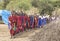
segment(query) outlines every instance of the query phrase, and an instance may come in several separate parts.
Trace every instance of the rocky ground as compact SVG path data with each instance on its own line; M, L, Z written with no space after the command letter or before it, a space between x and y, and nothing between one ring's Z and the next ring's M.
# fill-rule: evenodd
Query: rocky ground
M56 19L58 20L53 21L50 23L46 25L42 28L34 29L30 31L17 34L15 37L17 38L14 39L10 39L10 37L9 30L7 25L0 24L0 41L60 41L60 19Z
M31 39L31 41L60 41L60 19L55 20L57 21L53 21L45 26L39 30L39 33L37 33L29 39Z

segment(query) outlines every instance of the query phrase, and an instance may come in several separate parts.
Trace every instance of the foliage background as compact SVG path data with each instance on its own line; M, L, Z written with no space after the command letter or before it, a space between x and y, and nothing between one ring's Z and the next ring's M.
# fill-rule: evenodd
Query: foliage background
M38 13L39 11L39 14L44 15L42 14L47 14L52 15L52 13L55 9L56 11L56 8L60 8L60 0L1 0L0 3L0 9L4 10L2 9L11 10L22 10L23 9L25 11L32 11L32 8L34 12L35 11L34 13L37 12ZM38 8L37 9L36 12L34 8Z

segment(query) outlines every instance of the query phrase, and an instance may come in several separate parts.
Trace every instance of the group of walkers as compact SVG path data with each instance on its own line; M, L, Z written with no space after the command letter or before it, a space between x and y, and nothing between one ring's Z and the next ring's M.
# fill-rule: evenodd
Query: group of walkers
M11 14L11 16L9 16L9 26L11 37L11 38L18 33L25 31L27 31L31 29L43 27L43 24L44 26L47 22L47 18L43 16L39 16L35 15L36 16L30 15L26 15L26 14L22 12L18 13L14 11L12 11Z

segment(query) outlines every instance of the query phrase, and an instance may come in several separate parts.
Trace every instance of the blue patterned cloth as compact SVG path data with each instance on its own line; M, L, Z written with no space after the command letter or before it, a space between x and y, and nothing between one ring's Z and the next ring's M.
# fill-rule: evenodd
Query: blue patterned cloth
M0 14L2 17L3 22L8 25L8 19L11 14L11 12L6 10L2 10L1 9Z
M42 24L42 19L40 18L38 18L38 26L39 28Z
M42 20L44 26L47 22L46 21L46 18L43 18Z

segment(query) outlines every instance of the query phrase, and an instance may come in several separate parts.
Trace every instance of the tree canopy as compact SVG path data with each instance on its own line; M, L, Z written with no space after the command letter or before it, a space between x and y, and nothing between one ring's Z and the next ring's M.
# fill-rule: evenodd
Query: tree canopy
M40 14L47 14L51 15L52 11L56 10L54 9L56 8L60 8L60 0L2 0L0 3L0 9L5 9L9 10L13 9L16 10L23 9L24 10L28 10L34 7L34 8L38 8Z
M18 9L22 9L27 10L31 8L32 7L31 2L32 1L26 0L17 0L19 1L15 0L17 1L12 1L7 5L6 9L11 9L9 8Z

